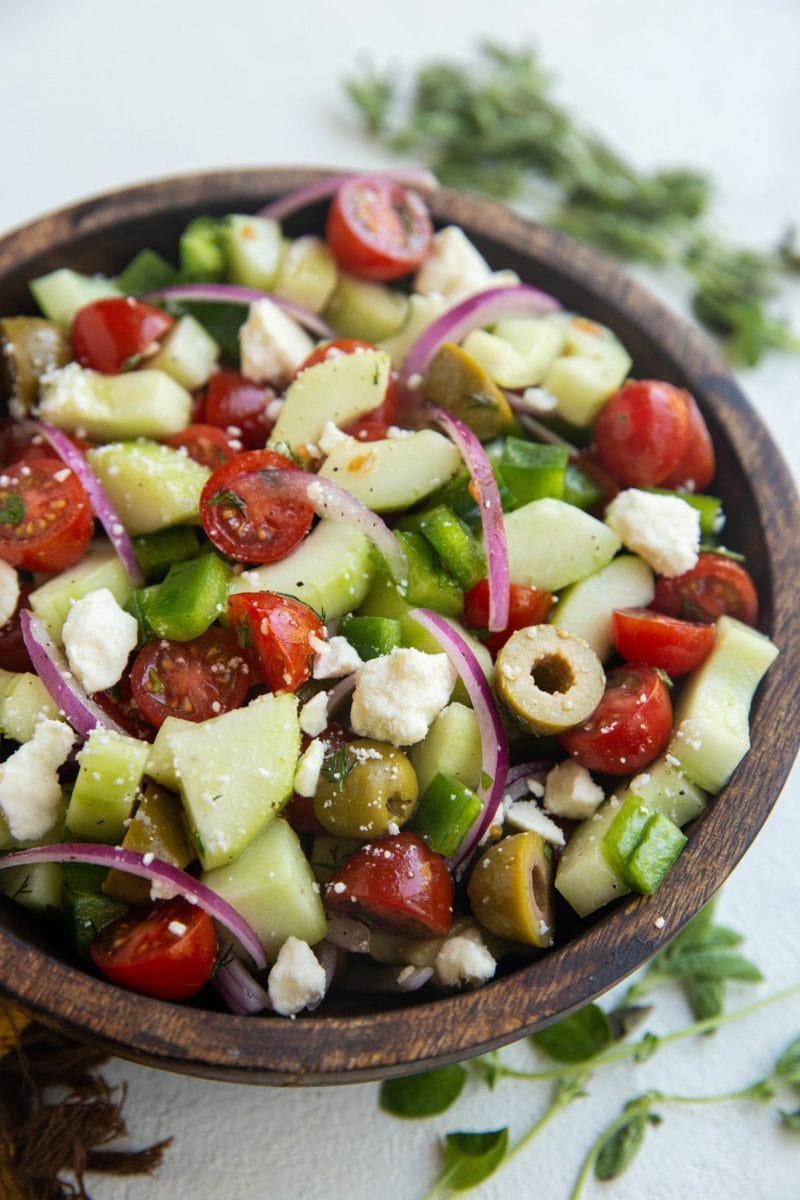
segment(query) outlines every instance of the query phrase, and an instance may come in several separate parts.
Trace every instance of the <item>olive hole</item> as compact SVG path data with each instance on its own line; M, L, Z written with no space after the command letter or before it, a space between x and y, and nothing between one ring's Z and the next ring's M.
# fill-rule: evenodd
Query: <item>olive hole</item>
M531 674L536 687L541 691L548 694L563 693L569 691L574 685L575 679L571 664L563 655L550 654L543 657L532 665Z
M399 795L395 795L388 799L387 804L387 810L394 816L404 817L408 806L406 801Z
M543 872L537 864L532 871L532 882L533 896L536 908L541 914L546 911L548 904L548 894L546 881Z

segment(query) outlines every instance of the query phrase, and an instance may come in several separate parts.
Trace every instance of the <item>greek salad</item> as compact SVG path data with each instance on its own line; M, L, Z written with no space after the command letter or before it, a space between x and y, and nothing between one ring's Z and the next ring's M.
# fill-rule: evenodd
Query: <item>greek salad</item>
M59 924L77 962L120 986L169 1001L212 992L234 1012L294 1015L317 1008L332 987L362 992L464 989L491 981L500 963L547 952L567 924L629 892L654 893L687 843L687 832L748 750L750 700L778 649L757 627L758 597L742 558L723 547L725 513L714 494L715 448L694 397L668 382L641 378L615 332L571 311L510 271L495 271L460 227L434 227L425 197L436 181L418 172L329 178L274 200L256 215L197 216L184 231L172 262L146 248L116 277L86 276L64 267L30 282L41 315L0 316L1 377L9 414L0 431L0 892ZM328 206L324 235L288 236L284 224L320 202Z

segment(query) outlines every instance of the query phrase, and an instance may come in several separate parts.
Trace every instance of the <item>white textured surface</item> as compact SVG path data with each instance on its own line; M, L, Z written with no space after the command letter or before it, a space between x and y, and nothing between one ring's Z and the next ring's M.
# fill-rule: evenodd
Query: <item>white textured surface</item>
M573 0L569 5L518 0L410 0L390 6L359 0L336 6L313 0L300 4L144 0L123 10L96 0L44 0L24 5L5 2L0 29L0 105L5 169L0 192L0 230L91 192L150 177L229 164L312 163L380 165L386 158L357 132L339 82L363 52L379 63L412 64L422 55L463 53L485 34L513 43L536 39L571 105L643 166L686 161L711 170L720 187L718 212L733 235L765 244L800 214L798 147L800 8L795 0L675 0L661 6L634 0ZM525 1127L544 1098L525 1084L504 1083L493 1093L473 1089L444 1118L416 1125L381 1116L375 1086L282 1092L180 1078L117 1062L107 1076L129 1084L128 1117L137 1144L172 1134L176 1139L157 1181L91 1180L94 1200L143 1200L154 1195L207 1200L278 1196L293 1200L413 1200L423 1194L436 1169L435 1134L458 1128ZM644 1066L618 1068L477 1194L486 1200L537 1195L566 1200L583 1150L628 1096L650 1087L690 1093L738 1086L765 1070L800 1027L800 998L707 1040L673 1046ZM792 1200L800 1190L800 1148L764 1109L724 1106L708 1110L671 1110L627 1175L612 1187L589 1187L587 1197L612 1195L616 1200ZM775 989L800 978L800 911L796 895L800 789L796 772L767 828L723 892L723 920L750 933L749 948ZM740 379L796 469L800 447L799 360L776 356ZM684 1023L682 1004L665 998L658 1006L659 1029ZM686 309L677 283L651 280L669 304ZM529 1050L520 1044L508 1056L526 1062Z

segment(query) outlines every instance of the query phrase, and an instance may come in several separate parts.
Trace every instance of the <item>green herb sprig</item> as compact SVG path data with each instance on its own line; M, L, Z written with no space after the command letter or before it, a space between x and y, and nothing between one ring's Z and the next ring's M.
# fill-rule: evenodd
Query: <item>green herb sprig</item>
M437 62L422 65L415 74L409 103L404 103L402 81L370 69L346 81L346 89L370 133L395 152L412 155L428 164L445 184L521 204L540 219L623 260L682 267L692 281L692 306L699 321L721 339L732 361L753 366L770 349L799 350L800 342L785 320L771 311L784 277L800 268L793 231L786 232L773 250L759 253L711 236L706 218L713 195L713 181L703 172L681 167L642 173L572 115L554 96L553 80L532 49L513 50L489 42L479 48L477 63Z

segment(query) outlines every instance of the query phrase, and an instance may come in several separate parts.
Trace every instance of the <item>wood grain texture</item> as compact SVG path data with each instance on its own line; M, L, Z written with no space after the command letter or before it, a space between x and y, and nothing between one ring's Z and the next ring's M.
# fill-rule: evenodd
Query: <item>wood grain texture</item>
M719 457L715 491L724 498L730 544L745 551L762 600L761 625L782 649L753 705L751 752L692 833L688 845L654 900L631 896L582 924L565 918L560 946L534 962L503 967L504 974L477 991L444 997L326 1001L319 1012L293 1021L241 1017L134 996L73 968L28 914L7 902L0 909L0 987L38 1017L74 1035L91 1038L122 1057L186 1073L258 1084L291 1085L355 1082L407 1073L497 1048L555 1020L595 998L636 969L687 922L722 884L765 823L789 772L800 737L798 721L785 719L797 703L800 504L780 453L719 358L702 337L611 264L565 236L528 222L491 203L443 190L431 200L436 222L462 224L495 267L511 267L526 281L554 293L562 304L612 326L633 355L636 376L662 378L692 390L709 424ZM223 172L158 181L93 199L45 217L0 241L0 314L34 311L26 285L32 277L60 266L114 274L145 244L173 258L179 232L194 214L255 211L272 197L318 177L322 172L286 169ZM286 223L290 234L321 228L325 206L316 206ZM653 925L656 914L665 918L662 931Z

